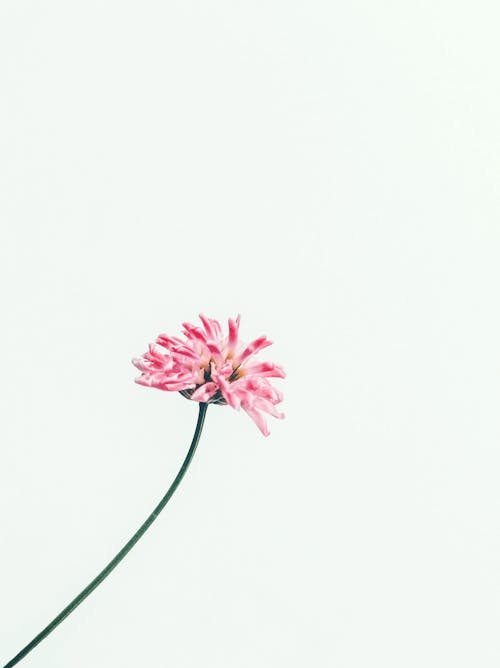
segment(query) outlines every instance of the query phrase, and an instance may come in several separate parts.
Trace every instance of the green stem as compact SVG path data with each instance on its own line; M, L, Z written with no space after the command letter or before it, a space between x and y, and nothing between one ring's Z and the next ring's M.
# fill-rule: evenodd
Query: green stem
M148 529L168 502L176 490L188 468L195 452L202 430L208 405L200 402L197 424L190 448L182 465L177 475L166 493L157 506L138 530L119 552L95 578L63 610L27 645L12 659L3 668L10 668L20 661L45 638L68 616L80 605L86 597L100 585L122 560Z

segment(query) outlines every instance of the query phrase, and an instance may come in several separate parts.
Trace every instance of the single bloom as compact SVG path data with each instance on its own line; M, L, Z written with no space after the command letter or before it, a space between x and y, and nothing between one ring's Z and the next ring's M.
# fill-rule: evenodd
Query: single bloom
M142 373L135 381L142 385L166 391L179 391L184 397L198 402L228 405L238 410L243 408L265 436L270 435L263 413L282 419L285 415L276 409L276 405L283 400L283 394L270 384L269 378L286 378L282 367L273 363L255 360L254 355L273 343L263 335L246 345L238 340L240 317L228 320L228 335L223 334L220 323L216 320L199 315L203 328L183 322L183 339L162 334L157 337L155 344L150 344L147 352L139 358L134 359L133 363Z

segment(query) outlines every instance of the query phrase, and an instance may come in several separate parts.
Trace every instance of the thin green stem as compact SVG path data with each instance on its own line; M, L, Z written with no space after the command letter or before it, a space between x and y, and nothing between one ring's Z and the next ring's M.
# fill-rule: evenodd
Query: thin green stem
M148 529L166 505L176 490L188 468L190 464L198 444L201 434L208 404L200 403L197 423L191 445L184 461L177 475L166 493L157 506L138 530L111 561L107 565L53 620L27 645L12 659L3 668L10 668L20 661L43 640L91 594L106 578L122 560Z

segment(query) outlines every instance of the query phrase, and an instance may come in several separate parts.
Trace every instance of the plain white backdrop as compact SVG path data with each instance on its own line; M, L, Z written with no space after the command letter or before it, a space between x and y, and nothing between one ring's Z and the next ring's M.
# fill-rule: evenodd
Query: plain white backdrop
M500 663L499 249L500 109L498 3L443 0L326 2L287 1L84 2L4 0L0 7L0 253L2 381L0 435L0 664L11 658L100 570L145 519L171 482L190 443L198 407L182 397L136 386L131 362L161 330L176 335L183 320L195 321L200 311L223 320L240 312L244 340L265 333L276 343L261 356L286 366L284 421L273 421L267 440L244 413L211 406L201 444L188 475L166 510L112 576L21 664L35 668L199 668L444 668L497 668Z

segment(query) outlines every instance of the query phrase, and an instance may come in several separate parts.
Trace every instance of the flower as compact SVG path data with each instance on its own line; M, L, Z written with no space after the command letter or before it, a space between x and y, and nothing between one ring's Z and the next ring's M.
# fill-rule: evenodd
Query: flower
M271 385L268 378L285 378L285 373L281 366L268 362L255 361L252 356L273 343L263 335L247 345L238 341L240 317L228 320L228 335L224 336L220 323L216 320L199 315L203 328L183 322L185 340L163 334L158 335L155 345L150 343L148 351L139 358L134 359L133 363L142 373L135 381L142 385L166 391L178 391L185 397L194 401L230 406L235 409L243 408L265 436L270 435L263 412L281 419L285 416L275 408L282 400L282 393Z

